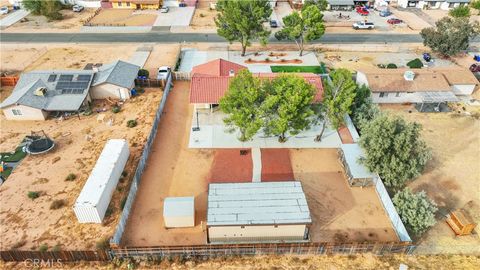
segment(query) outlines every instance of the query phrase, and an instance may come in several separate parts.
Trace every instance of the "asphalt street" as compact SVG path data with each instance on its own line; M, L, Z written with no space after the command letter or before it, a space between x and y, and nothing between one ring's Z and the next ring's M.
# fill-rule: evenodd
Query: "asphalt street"
M146 33L40 33L0 33L0 42L25 43L169 43L192 42L226 42L226 40L216 34L188 33L150 32ZM417 34L370 34L360 33L358 34L326 34L319 40L312 42L313 43L338 44L346 43L351 44L361 43L366 44L412 43L422 43L422 38ZM270 43L287 43L283 41L280 42L271 36Z

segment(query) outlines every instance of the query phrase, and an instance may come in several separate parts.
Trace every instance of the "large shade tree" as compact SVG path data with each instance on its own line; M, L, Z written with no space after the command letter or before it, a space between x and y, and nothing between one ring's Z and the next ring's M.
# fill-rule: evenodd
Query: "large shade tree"
M220 109L228 115L223 119L230 132L239 131L240 135L238 139L241 141L246 141L251 140L261 127L263 123L261 117L260 106L264 99L264 92L259 79L252 76L252 74L246 69L240 71L235 77L231 79L227 93L220 101Z
M229 41L230 43L236 41L240 42L242 47L242 56L245 56L246 48L251 44L251 40L259 39L261 43L265 44L270 34L270 32L264 27L264 23L269 21L272 10L268 0L247 0L237 1L221 0L217 2L217 9L219 13L215 19L215 23L217 27L217 33Z
M323 23L323 15L319 9L316 5L309 5L300 12L295 12L283 18L283 22L284 26L283 29L276 33L275 32L275 37L279 40L293 40L298 45L300 57L303 53L305 44L311 41L318 39L323 35L325 31L325 27Z
M435 27L424 28L420 33L423 39L423 44L431 48L435 52L437 52L445 56L453 56L464 50L468 49L470 40L478 35L480 31L480 27L479 22L470 23L468 18L455 18L445 17L436 22Z
M436 223L435 216L435 212L437 211L436 204L428 198L425 192L423 191L414 194L409 188L405 188L405 189L396 193L392 200L401 219L409 231L418 236L426 231L430 227Z
M273 135L278 136L280 142L285 142L287 139L287 135L295 135L304 130L309 129L314 111L310 108L317 90L314 86L305 81L305 79L296 75L280 75L270 82L266 80L265 85L266 97L262 105L262 109L264 116L264 131L266 135Z
M407 181L420 175L431 156L430 151L426 144L421 138L421 126L417 123L408 123L403 118L396 116L393 117L386 114L380 114L368 123L362 126L362 134L359 143L365 150L365 157L362 161L370 171L378 172L384 181L385 185L395 191L401 189Z
M338 69L331 72L330 76L331 80L324 84L324 89L321 109L317 115L322 118L322 128L320 134L316 136L315 141L321 141L326 127L327 119L335 130L338 128L344 123L344 115L350 113L352 104L356 95L355 90L357 87L355 82L353 81L351 72L346 69Z
M304 9L311 5L313 5L317 6L320 11L325 11L327 8L328 4L327 0L305 0L303 5L302 9Z

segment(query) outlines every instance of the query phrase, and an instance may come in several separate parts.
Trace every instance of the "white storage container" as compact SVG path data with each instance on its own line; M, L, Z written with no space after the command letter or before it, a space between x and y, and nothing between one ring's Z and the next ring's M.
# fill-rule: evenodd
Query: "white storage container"
M123 139L112 139L107 142L91 173L77 199L74 205L73 209L80 223L101 223L110 202L112 196L129 156L129 150L127 141Z
M165 227L167 228L190 227L194 227L195 223L194 212L194 197L169 197L164 199L164 207L163 212Z

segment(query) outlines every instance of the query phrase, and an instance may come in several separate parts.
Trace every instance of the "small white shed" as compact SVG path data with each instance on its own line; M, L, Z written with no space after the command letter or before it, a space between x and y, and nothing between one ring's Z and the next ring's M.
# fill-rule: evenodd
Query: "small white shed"
M164 219L164 224L166 228L194 227L195 225L194 197L167 197L164 201L163 215Z
M112 139L107 142L82 190L79 195L73 207L75 213L79 223L101 223L110 202L112 196L129 156L128 142L123 139Z
M344 168L347 180L351 186L367 186L374 185L378 175L369 171L364 165L360 163L360 159L365 156L363 151L361 147L357 144L342 144L339 153L339 157L342 164Z

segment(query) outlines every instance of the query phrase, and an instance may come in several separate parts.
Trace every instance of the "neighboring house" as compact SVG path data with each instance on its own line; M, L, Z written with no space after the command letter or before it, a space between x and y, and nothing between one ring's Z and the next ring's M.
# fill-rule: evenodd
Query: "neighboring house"
M372 92L372 98L375 103L429 103L452 102L459 100L455 95L470 95L475 89L478 84L478 81L469 70L457 68L433 68L429 69L417 69L413 70L403 69L379 69L361 70L357 71L356 82L360 85L364 84L370 88Z
M190 103L195 104L195 108L212 108L219 104L220 99L224 96L228 89L230 79L236 75L240 70L247 69L247 67L228 61L222 59L218 59L193 67L192 72L190 90ZM293 73L304 78L308 82L315 86L317 93L315 97L315 102L321 101L323 90L321 77L312 73ZM282 74L283 73L255 73L252 75L264 79L272 79Z
M158 9L162 7L163 1L161 0L108 0L112 3L112 8L125 9Z
M327 8L329 10L353 10L355 6L355 4L353 0L327 0L328 5Z
M304 242L309 241L309 227L312 223L310 212L301 182L297 181L279 182L235 183L209 184L208 194L207 221L207 240L209 244L240 243L244 242L253 243L276 242Z
M465 6L469 4L471 0L398 0L397 6L405 8L410 7L412 7L424 9L428 8L429 9L438 9L447 10L460 6Z
M75 113L87 106L92 99L114 98L119 99L126 99L130 97L130 90L134 85L134 81L138 73L139 67L135 65L121 61L116 62L101 67L97 70L77 70L79 71L65 70L33 71L22 74L11 95L0 104L0 108L8 120L46 120L50 113L65 112Z

